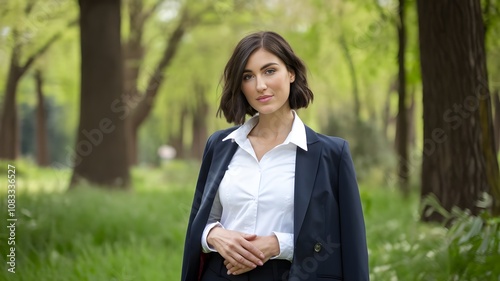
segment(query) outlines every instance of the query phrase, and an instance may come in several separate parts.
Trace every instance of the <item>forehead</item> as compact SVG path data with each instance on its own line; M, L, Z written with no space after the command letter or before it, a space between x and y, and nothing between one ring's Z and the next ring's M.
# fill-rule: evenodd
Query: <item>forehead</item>
M270 63L275 63L280 65L284 65L284 62L278 57L272 53L262 48L260 48L250 55L250 56L245 67L247 69L259 69L263 66Z

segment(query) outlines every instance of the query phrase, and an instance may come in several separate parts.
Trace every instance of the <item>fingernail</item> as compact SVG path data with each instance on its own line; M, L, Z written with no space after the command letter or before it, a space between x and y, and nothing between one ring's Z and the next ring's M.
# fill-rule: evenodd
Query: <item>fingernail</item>
M228 269L227 274L227 275L231 275L231 273Z
M258 265L262 266L263 264L263 262L259 260Z

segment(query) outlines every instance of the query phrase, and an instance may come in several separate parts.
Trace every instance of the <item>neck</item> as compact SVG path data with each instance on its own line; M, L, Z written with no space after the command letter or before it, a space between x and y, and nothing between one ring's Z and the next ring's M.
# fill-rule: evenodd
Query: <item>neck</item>
M259 115L259 119L258 123L254 128L250 134L262 138L276 138L280 136L287 136L291 130L294 118L294 114L292 110L283 113L277 114L263 115Z

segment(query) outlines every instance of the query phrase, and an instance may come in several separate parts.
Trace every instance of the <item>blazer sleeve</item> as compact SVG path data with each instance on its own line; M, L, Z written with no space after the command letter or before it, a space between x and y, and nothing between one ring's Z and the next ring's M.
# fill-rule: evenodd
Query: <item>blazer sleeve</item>
M213 154L214 148L213 149L214 139L218 138L218 134L213 134L207 141L204 152L195 191L188 223L185 241L181 280L186 281L197 280L200 266L201 249L201 243L199 239L194 239L192 230L194 218L195 218L200 207L205 185L213 158Z
M348 143L344 141L340 158L339 167L339 190L340 228L342 248L342 264L344 280L349 281L358 281L369 280L369 270L366 235L364 220L361 202L353 163Z

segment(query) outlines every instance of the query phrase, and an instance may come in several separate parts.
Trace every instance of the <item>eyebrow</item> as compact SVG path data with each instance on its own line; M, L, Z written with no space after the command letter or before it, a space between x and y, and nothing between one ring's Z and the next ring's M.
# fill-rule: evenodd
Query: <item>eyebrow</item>
M264 65L259 69L262 70L272 65L279 65L279 64L275 62L272 62L268 63ZM252 72L251 70L247 69L246 69L242 72L246 73L244 72Z

